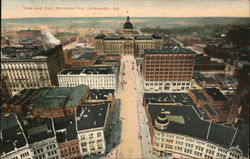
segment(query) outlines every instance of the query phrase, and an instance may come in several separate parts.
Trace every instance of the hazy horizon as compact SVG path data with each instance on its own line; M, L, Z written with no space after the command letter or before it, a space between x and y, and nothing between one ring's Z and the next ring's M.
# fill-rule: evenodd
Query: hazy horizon
M65 17L123 17L128 15L132 17L249 17L249 0L222 0L218 1L214 0L129 0L125 1L119 0L90 0L43 0L2 0L2 18L6 19L19 18L27 18L31 17L36 18L49 17L53 18L60 17L64 18Z

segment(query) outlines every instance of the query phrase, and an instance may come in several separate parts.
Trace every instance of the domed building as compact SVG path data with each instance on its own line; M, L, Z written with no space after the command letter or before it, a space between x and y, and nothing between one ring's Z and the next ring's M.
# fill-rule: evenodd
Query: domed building
M133 36L133 26L131 22L130 23L130 18L131 17L127 16L127 21L128 22L124 23L123 30L123 36L125 37L129 37Z
M95 38L95 49L98 54L120 54L124 55L129 54L136 56L134 57L142 56L142 53L143 55L145 49L161 49L163 42L163 38L156 34L151 35L153 36L145 36L139 35L138 31L135 31L134 28L133 24L131 23L130 18L131 17L127 16L127 21L124 23L123 28L123 32L121 36L107 36L103 34L98 34Z

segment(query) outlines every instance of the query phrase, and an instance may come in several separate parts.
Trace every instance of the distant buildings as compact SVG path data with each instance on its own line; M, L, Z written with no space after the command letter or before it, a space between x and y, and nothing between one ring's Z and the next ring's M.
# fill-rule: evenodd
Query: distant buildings
M95 52L85 52L79 55L74 55L70 57L64 58L66 59L66 63L67 63L71 66L92 66L97 57L97 53Z
M18 39L20 45L24 45L28 46L29 45L33 45L42 44L43 38L41 30L19 30L21 31L17 31L17 35Z
M27 47L16 48L12 47L8 48L3 48L2 50L1 63L2 75L8 77L11 90L12 94L15 94L23 89L35 88L44 87L54 86L58 86L57 73L65 68L62 46L58 45L51 49L46 51L36 48L25 48Z
M203 54L201 55L196 55L196 59L194 69L196 71L216 71L214 70L218 71L221 70L219 71L224 71L225 69L225 65L226 67L225 63L223 63L215 61L211 61L210 57L208 56L204 56Z
M234 159L241 158L248 158L249 156L248 142L249 138L249 125L243 125L239 128L234 128L200 119L193 106L180 106L164 105L160 105L148 104L148 115L150 123L149 127L152 140L153 149L153 153L159 157L187 158L230 158Z
M16 113L20 118L29 114L33 115L34 117L43 118L51 118L62 117L76 114L75 113L75 108L82 104L82 102L86 100L88 96L89 87L82 85L74 87L62 88L58 87L33 89L25 89L16 95L2 106L3 112L11 112Z
M118 75L118 68L114 66L93 66L91 67L72 67L74 68L64 70L56 75L58 76L59 86L62 87L72 87L77 86L82 84L87 85L92 89L112 89L116 90L117 89Z
M139 55L143 54L144 49L154 48L155 49L161 49L163 41L163 38L157 34L153 34L152 36L134 36L139 33L137 33L133 30L133 26L131 22L129 17L127 17L127 21L124 25L123 30L123 35L121 36L107 37L103 34L98 34L95 38L95 44L96 52L99 54L113 54L111 53L121 54L125 55L128 54L136 56L141 56Z
M181 48L174 48L172 49L162 49L164 50L149 49L145 50L145 53L143 61L143 69L144 85L144 89L148 91L156 91L161 92L165 91L170 92L187 92L191 85L191 81L193 73L195 60L195 54L192 50Z

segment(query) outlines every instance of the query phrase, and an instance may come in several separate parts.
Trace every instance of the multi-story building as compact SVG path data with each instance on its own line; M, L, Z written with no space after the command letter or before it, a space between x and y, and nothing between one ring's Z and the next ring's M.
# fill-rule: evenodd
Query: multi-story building
M75 114L75 108L82 104L88 97L89 87L82 85L78 85L80 86L63 88L59 87L46 88L32 89L27 89L23 90L12 98L5 104L2 107L4 112L15 112L18 116L22 117L30 113L35 117L46 118L51 118L62 117Z
M74 68L64 70L56 75L58 76L59 86L62 87L72 87L77 86L82 84L87 85L92 89L117 89L118 75L118 68L113 66L93 66L91 67L72 67Z
M5 103L7 101L12 97L12 95L10 87L8 78L5 76L1 76L1 84L0 82L1 88L1 105Z
M26 138L20 123L19 122L15 114L1 114L1 124L0 143L0 158L3 159L32 159L32 155L33 156L28 144L27 138Z
M76 55L69 57L67 57L65 61L71 65L72 66L92 66L94 62L97 57L97 53L95 52L84 52L84 53L80 55Z
M7 76L9 80L10 84L11 91L13 95L22 90L23 89L34 88L54 86L58 86L58 81L56 76L58 72L64 69L64 59L62 47L63 46L59 45L51 49L46 51L42 49L36 48L27 48L23 47L19 48L3 48L2 50L1 63L2 75Z
M40 120L36 120L24 121L24 128L29 145L30 148L33 154L33 158L36 159L42 159L46 158L51 159L57 159L61 158L60 152L58 146L52 120L50 119L38 119Z
M144 89L148 91L156 91L161 92L165 91L172 92L187 92L191 85L191 81L193 73L195 60L195 52L189 49L179 48L174 48L172 49L165 49L161 50L153 49L146 49L145 52L143 62Z
M215 88L204 88L203 91L204 96L207 98L209 104L215 109L223 109L227 108L228 102L227 98L221 93L219 89Z
M78 141L76 128L75 115L74 115L72 116L71 116L56 118L53 119L54 123L54 126L59 149L60 150L61 158L66 159L76 159L81 157L79 146L79 141Z
M184 158L209 158L207 159L218 158L243 159L249 158L249 150L247 145L249 145L249 125L243 125L240 127L235 128L226 126L221 124L214 123L210 121L201 119L198 114L194 107L190 106L184 106L158 105L150 104L148 107L149 127L151 138L152 145L153 149L153 153L159 157Z
M124 24L123 29L123 35L114 37L107 37L103 34L98 34L95 38L95 44L96 52L99 54L114 54L112 53L121 54L130 54L135 56L139 56L143 53L144 49L154 48L157 49L161 49L163 41L163 38L157 34L153 34L152 36L138 36L138 34L133 31L133 26L131 22L129 17L127 17L127 22Z
M105 135L107 131L109 126L107 126L107 120L109 108L109 102L102 102L95 106L85 104L85 106L79 107L77 109L76 114L77 132L80 146L80 150L82 157L87 157L100 156L105 154L106 150L106 142Z

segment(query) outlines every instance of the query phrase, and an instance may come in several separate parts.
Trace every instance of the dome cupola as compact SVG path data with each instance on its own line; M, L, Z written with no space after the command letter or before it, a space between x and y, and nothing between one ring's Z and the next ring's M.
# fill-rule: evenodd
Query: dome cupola
M167 119L167 115L165 111L163 110L165 109L163 109L160 114L159 114L155 120L155 127L160 130L165 130L167 127L169 123L169 120Z
M127 16L127 22L124 24L123 29L131 29L132 31L133 27L133 26L131 22L130 23L130 18L131 17Z

